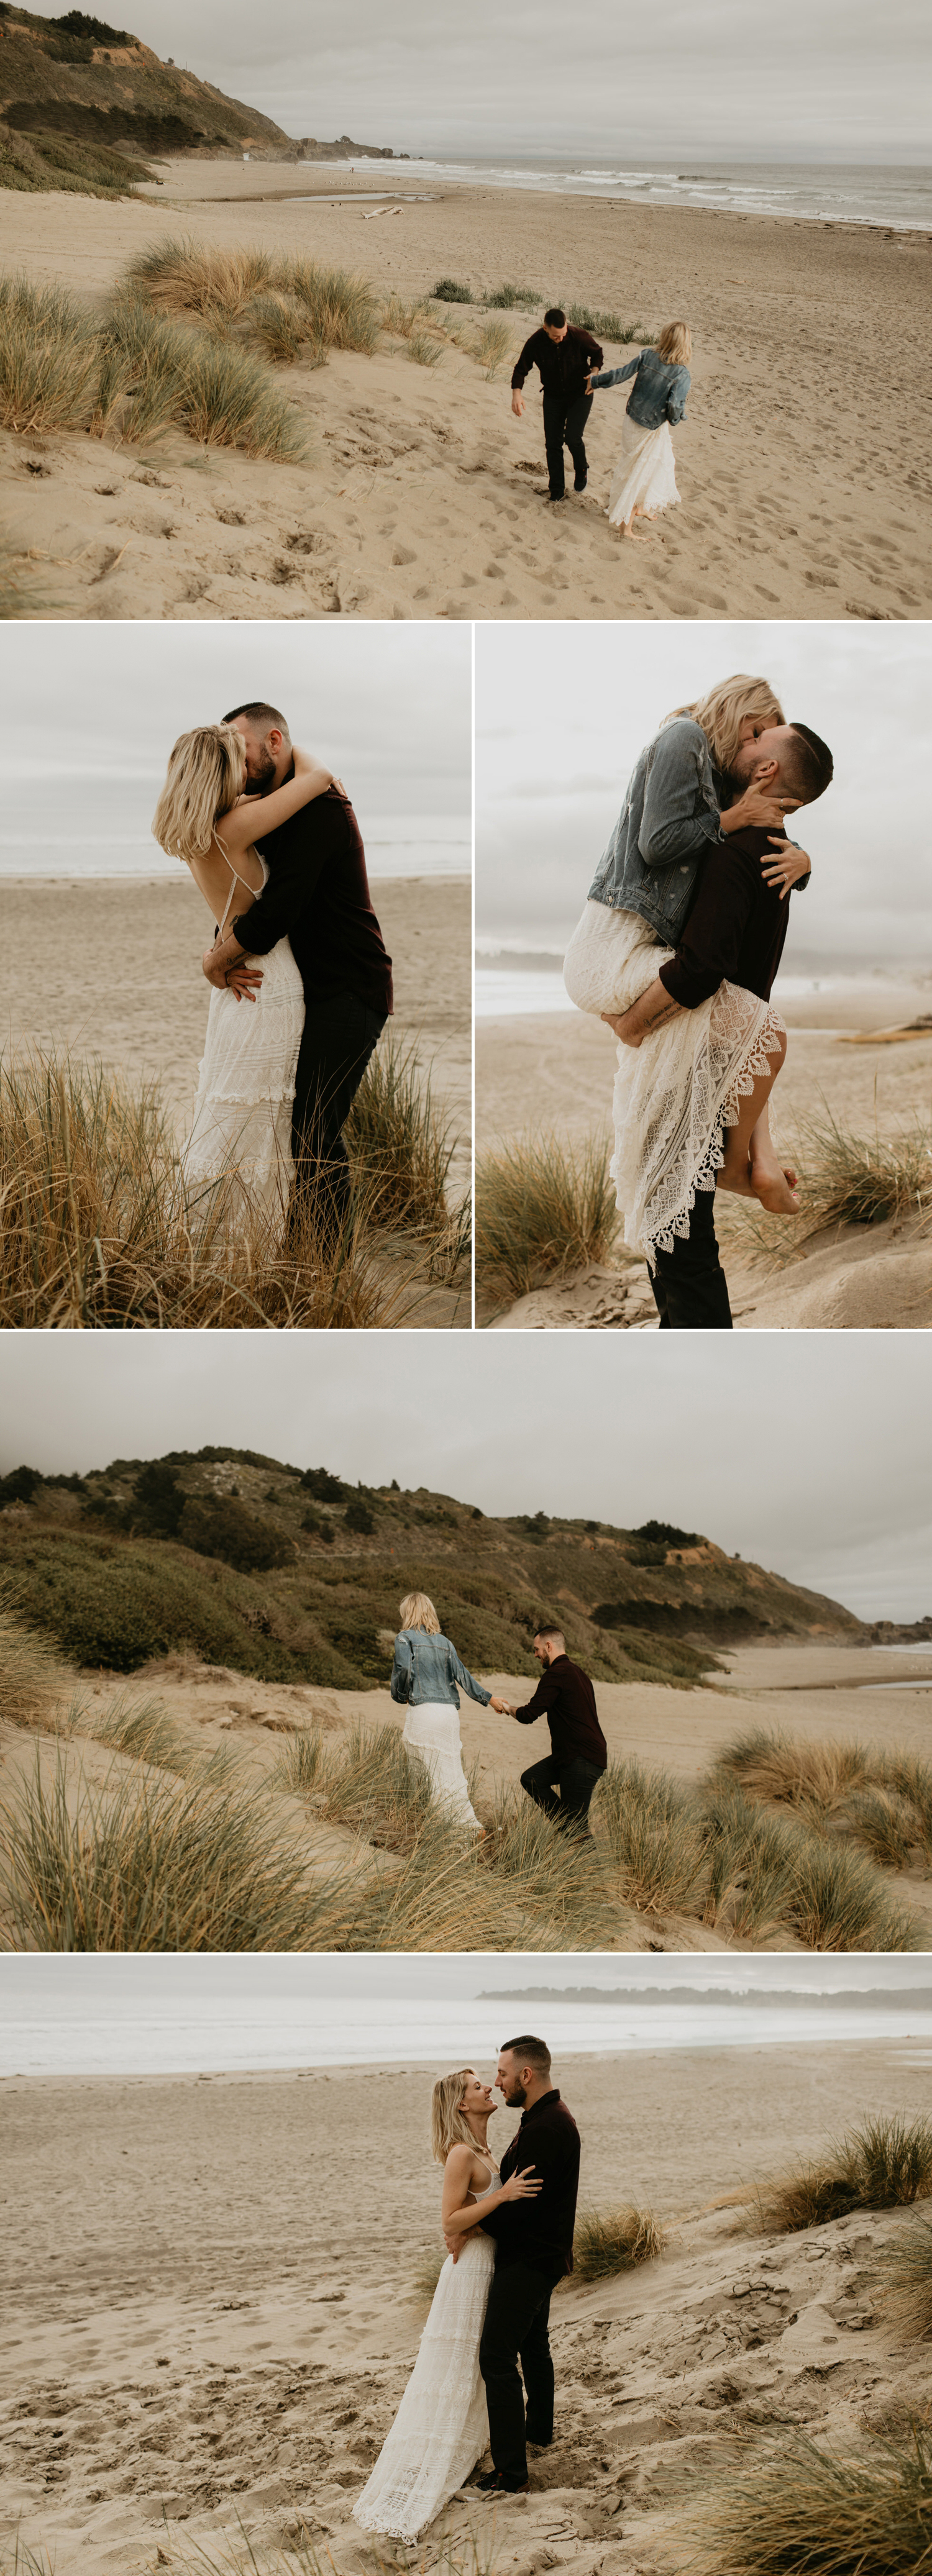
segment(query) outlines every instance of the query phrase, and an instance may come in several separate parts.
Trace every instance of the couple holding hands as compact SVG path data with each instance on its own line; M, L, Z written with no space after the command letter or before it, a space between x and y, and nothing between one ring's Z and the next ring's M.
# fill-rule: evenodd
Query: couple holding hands
M608 1763L607 1745L599 1723L591 1679L567 1656L564 1635L556 1625L544 1624L534 1633L533 1652L543 1670L533 1697L521 1707L489 1692L471 1675L444 1632L435 1607L424 1593L408 1594L400 1604L401 1628L396 1639L391 1685L392 1699L408 1708L402 1741L421 1759L430 1774L434 1797L454 1822L481 1836L485 1831L473 1809L463 1768L459 1724L460 1689L479 1704L528 1726L545 1715L549 1726L552 1753L523 1772L520 1783L526 1794L563 1828L586 1835L591 1797Z

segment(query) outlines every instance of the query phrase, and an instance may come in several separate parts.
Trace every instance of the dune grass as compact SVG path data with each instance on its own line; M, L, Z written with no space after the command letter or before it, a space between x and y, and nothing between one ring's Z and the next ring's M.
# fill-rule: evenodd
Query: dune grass
M354 1099L344 1134L357 1180L368 1190L372 1222L385 1226L445 1230L448 1224L447 1183L455 1145L449 1124L434 1098L429 1067L425 1068L416 1044L405 1044L388 1033L373 1054Z
M548 1279L609 1257L617 1223L613 1187L608 1170L608 1147L594 1137L579 1145L564 1143L556 1134L542 1133L488 1151L476 1165L476 1279L490 1295L507 1288L515 1299Z
M600 1849L607 1849L618 1872L624 1901L638 1910L687 1912L699 1893L706 1855L697 1803L664 1772L647 1774L637 1762L611 1763L598 1792L598 1836Z
M424 1274L450 1223L442 1188L452 1151L426 1088L418 1091L410 1059L386 1049L384 1065L375 1057L357 1100L353 1210L339 1241L322 1240L310 1214L298 1219L288 1248L280 1243L281 1223L252 1209L233 1172L211 1187L187 1186L174 1133L152 1088L134 1093L101 1067L45 1053L0 1064L0 1190L4 1216L0 1248L0 1329L284 1327L358 1329L397 1321L404 1292L378 1277L372 1245L400 1223L417 1230Z
M125 288L164 314L204 324L214 337L238 331L257 336L278 363L292 363L308 346L314 363L323 363L331 348L371 354L377 343L380 308L365 278L345 270L325 268L313 260L248 247L230 251L192 241L165 239L138 256L125 271Z
M910 2341L925 2342L932 2338L932 2224L919 2219L915 2224L897 2234L896 2239L878 2251L879 2276L876 2303L880 2313L897 2333Z
M1 276L0 281L0 424L16 433L85 427L92 401L99 363L98 335L92 323L65 290L58 286L34 287L25 277Z
M815 2227L860 2208L872 2210L908 2205L932 2195L932 2121L920 2117L908 2123L898 2116L871 2117L816 2160L801 2163L793 2173L759 2189L749 2224L756 2233L789 2234Z
M479 327L474 340L471 344L473 354L485 373L486 381L493 382L511 350L511 335L506 324L488 320Z
M332 1747L324 1747L315 1767L314 1785L323 1795L327 1820L351 1826L371 1846L398 1852L412 1852L425 1825L432 1802L430 1777L424 1764L407 1748L397 1727L389 1724L373 1729L360 1720Z
M750 1202L728 1199L721 1209L728 1249L740 1263L761 1263L775 1273L797 1261L813 1238L829 1231L914 1218L926 1221L932 1213L932 1126L918 1119L886 1140L878 1132L863 1137L842 1126L825 1107L824 1118L800 1121L791 1138L799 1176L799 1212L792 1220L773 1218Z
M641 323L623 323L617 313L594 308L574 300L565 305L568 322L589 330L600 339L618 345L628 345L635 342L643 346L649 343L651 335Z
M698 2544L700 2566L711 2576L929 2576L932 2569L932 2453L926 2433L915 2424L908 2443L876 2443L868 2450L848 2446L829 2449L797 2433L784 2430L778 2445L754 2444L748 2457L716 2483L689 2520Z
M607 2279L659 2258L666 2242L665 2234L651 2212L626 2205L607 2215L584 2211L577 2221L574 2239L574 2267L576 2277L585 2282Z
M815 1744L796 1741L779 1732L757 1727L738 1738L720 1754L716 1770L723 1781L735 1780L749 1799L787 1807L803 1818L814 1833L856 1843L880 1866L897 1869L909 1867L917 1850L926 1862L932 1857L932 1768L917 1756L830 1740Z
M509 311L519 309L532 310L543 303L543 299L535 288L507 283L492 291L487 291L482 298L484 307Z
M466 305L476 301L469 286L461 281L449 279L440 279L432 291L435 300Z
M20 1728L51 1726L70 1692L71 1678L64 1670L47 1640L35 1632L22 1617L16 1587L6 1576L0 1579L0 1720Z

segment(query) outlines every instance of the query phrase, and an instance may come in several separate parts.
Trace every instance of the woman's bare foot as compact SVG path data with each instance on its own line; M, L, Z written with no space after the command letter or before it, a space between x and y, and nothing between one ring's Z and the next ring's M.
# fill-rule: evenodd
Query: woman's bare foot
M746 1158L743 1163L737 1157L729 1157L726 1149L725 1161L716 1178L716 1189L747 1197L753 1197L757 1194L751 1183L749 1160Z
M772 1152L756 1151L753 1137L749 1167L750 1192L770 1213L792 1215L798 1211L798 1198L791 1183L795 1183L796 1176L780 1166Z

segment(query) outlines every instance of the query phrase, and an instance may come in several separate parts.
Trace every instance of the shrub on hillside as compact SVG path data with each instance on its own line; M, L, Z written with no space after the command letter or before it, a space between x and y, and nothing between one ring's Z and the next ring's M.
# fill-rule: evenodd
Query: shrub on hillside
M371 1535L375 1529L375 1518L369 1506L360 1498L354 1497L347 1504L344 1516L345 1525L351 1532L362 1535Z
M188 1496L181 1514L178 1533L183 1544L204 1555L220 1558L226 1564L241 1572L265 1572L292 1562L294 1553L291 1545L279 1532L260 1521L235 1499L203 1496Z
M0 1507L17 1502L31 1503L37 1489L43 1481L38 1471L23 1465L0 1478Z
M314 1500L320 1503L338 1503L343 1500L347 1490L344 1484L323 1467L305 1470L300 1477L301 1488L311 1494Z
M305 1678L305 1666L275 1641L248 1627L235 1586L219 1575L211 1580L161 1549L150 1554L143 1546L93 1537L65 1538L56 1535L7 1553L22 1616L74 1663L120 1672L134 1672L149 1659L173 1651L192 1651L208 1662L231 1664L238 1670L274 1680Z
M187 1498L172 1468L163 1462L156 1462L145 1467L136 1481L132 1517L134 1525L154 1534L170 1538L177 1537Z

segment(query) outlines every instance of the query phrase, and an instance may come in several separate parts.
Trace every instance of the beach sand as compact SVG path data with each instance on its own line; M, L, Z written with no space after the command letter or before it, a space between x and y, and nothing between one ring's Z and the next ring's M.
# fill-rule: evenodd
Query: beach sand
M930 1013L932 981L879 976L844 990L783 1001L777 982L773 998L789 1029L789 1049L772 1098L774 1134L792 1151L800 1122L832 1119L861 1136L886 1138L927 1119L932 1077L932 1032L888 1042L880 1033ZM740 1219L725 1204L716 1214L738 1329L830 1328L927 1329L932 1323L932 1238L920 1218L818 1236L789 1267L770 1274L765 1260L750 1257L740 1238ZM617 1046L611 1030L584 1013L556 1013L477 1021L475 1038L477 1154L513 1136L554 1128L567 1138L612 1137L611 1108ZM509 1306L476 1297L478 1320L504 1328L553 1329L656 1328L656 1314L644 1261L627 1261L622 1245L614 1258Z
M98 1056L134 1084L155 1080L182 1136L189 1120L206 1028L210 992L199 966L212 929L204 904L186 869L167 879L4 880L5 981L0 1024L3 1047L68 1047L76 1057ZM395 1034L402 1043L416 1040L458 1138L450 1188L458 1198L469 1185L471 1093L470 883L467 878L373 879L372 896L394 964Z
M932 1759L932 1692L917 1685L932 1676L932 1653L905 1654L863 1646L841 1647L815 1638L716 1650L726 1671L701 1689L675 1689L649 1683L596 1683L598 1711L612 1762L634 1761L650 1772L659 1768L690 1789L705 1778L725 1746L758 1727L809 1743L857 1742ZM233 1748L243 1783L268 1788L287 1733L318 1726L334 1750L356 1725L403 1728L405 1712L391 1700L387 1686L366 1692L275 1684L173 1655L129 1677L96 1673L74 1682L85 1711L64 1749L60 1737L32 1729L0 1728L0 1804L16 1814L38 1764L50 1790L64 1750L73 1806L135 1773L135 1765L97 1741L95 1732L118 1703L156 1700L187 1744L202 1754ZM550 1752L546 1721L520 1726L463 1696L460 1723L464 1768L476 1772L474 1795L480 1814L491 1815L497 1783L517 1784L524 1769ZM803 1947L782 1931L753 1944L700 1923L696 1914L638 1914L620 1907L614 1950L715 1951ZM325 1823L300 1798L277 1793L282 1828L319 1872L398 1866L347 1826ZM896 1909L908 1904L932 1949L932 1876L921 1867L883 1873L885 1891ZM483 1672L476 1677L496 1695L523 1706L535 1687L529 1673Z
M928 234L660 207L646 209L529 191L452 187L372 221L359 203L327 204L320 170L185 161L162 165L165 185L119 205L71 196L5 196L4 266L99 302L130 257L170 234L224 247L262 245L361 270L381 293L428 296L441 276L466 282L477 300L506 281L531 288L534 307L508 316L511 352L492 383L466 353L449 347L437 368L412 364L402 343L278 376L308 426L309 462L299 467L251 461L227 449L204 452L179 435L129 448L74 433L0 434L0 521L28 589L27 614L59 618L378 617L584 618L908 618L930 614L932 548L920 438L927 367ZM627 394L596 395L589 432L589 491L552 515L535 488L544 459L539 396L532 388L521 423L510 412L511 359L553 297L612 311L647 335L684 314L695 336L688 420L674 433L681 503L640 546L624 546L603 516ZM331 179L352 200L371 180ZM399 177L402 200L418 185L414 169ZM630 355L605 343L608 365Z
M428 2155L427 2105L437 2067L392 2063L383 2066L249 2076L9 2079L2 2087L8 2276L1 2384L7 2459L0 2526L8 2549L47 2549L60 2576L134 2576L163 2567L245 2566L245 2531L261 2576L303 2528L320 2564L357 2576L387 2561L352 2525L352 2505L387 2432L416 2353L425 2307L412 2291L419 2258L437 2244L440 2178ZM554 2449L531 2457L531 2495L497 2507L464 2493L449 2509L454 2564L490 2564L625 2576L684 2563L675 2516L760 2427L864 2439L893 2404L923 2413L932 2391L928 2348L895 2354L869 2315L875 2246L912 2221L908 2211L861 2214L798 2238L740 2237L741 2209L708 2205L788 2170L871 2113L929 2114L932 2102L928 2046L854 2040L567 2057L553 2071L583 2133L581 2204L606 2212L629 2200L651 2207L670 2232L663 2260L616 2279L560 2289L551 2315L558 2393ZM490 2001L488 2071L515 2003ZM490 2133L500 2153L516 2122L502 2111ZM436 2564L439 2526L419 2550L419 2564Z

